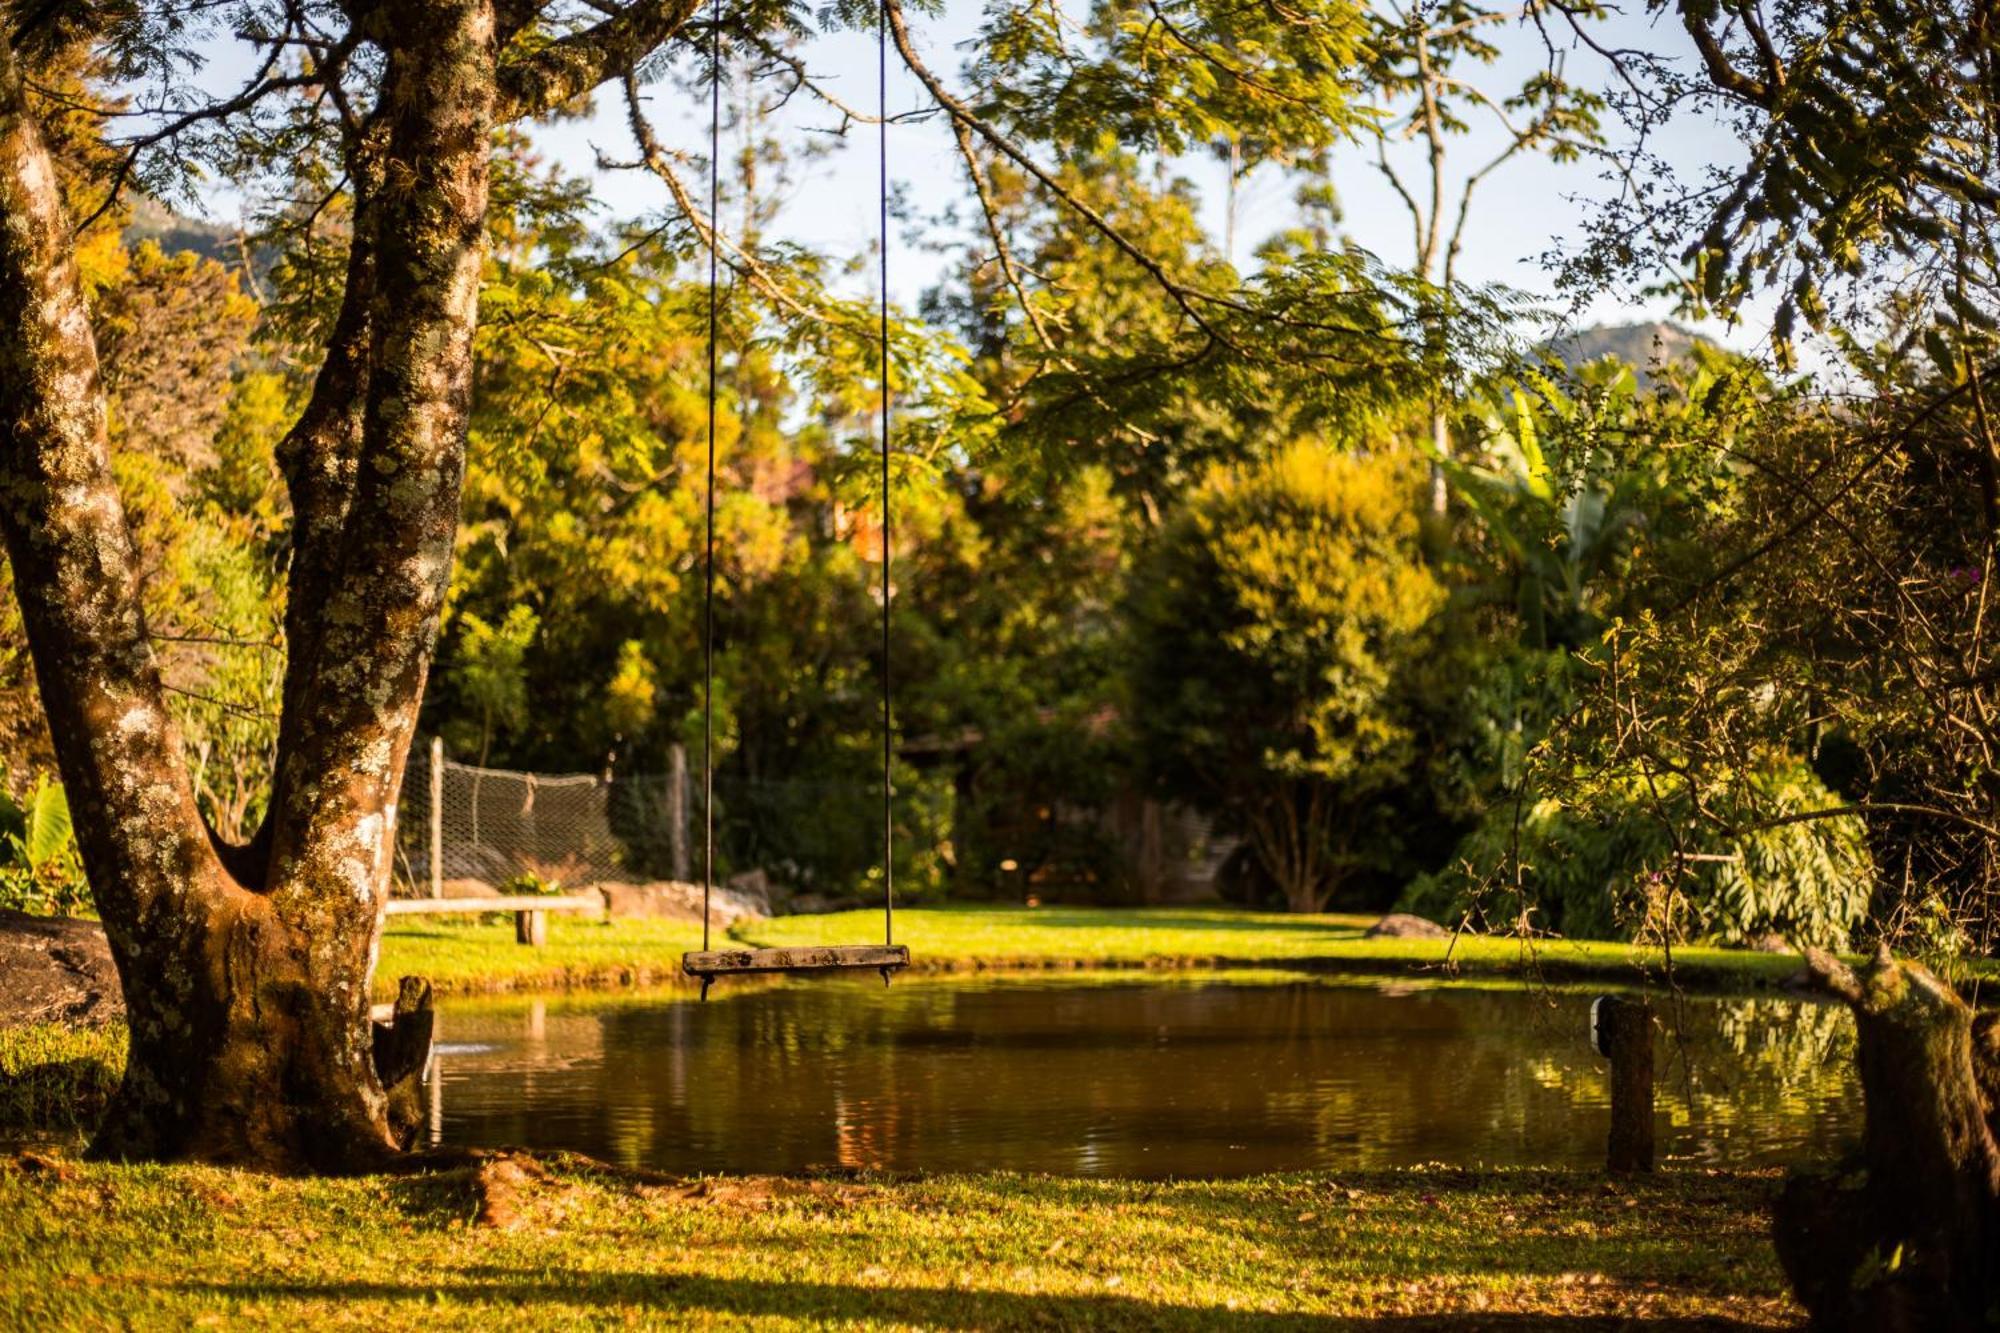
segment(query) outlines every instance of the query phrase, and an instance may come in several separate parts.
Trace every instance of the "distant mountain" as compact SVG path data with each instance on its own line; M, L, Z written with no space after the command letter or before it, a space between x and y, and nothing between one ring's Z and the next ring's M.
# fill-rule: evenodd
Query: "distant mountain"
M232 267L240 266L241 256L237 229L188 217L147 196L139 196L123 237L128 246L152 239L168 255L189 251Z
M1555 357L1572 369L1609 357L1633 366L1641 388L1650 384L1652 367L1688 360L1698 346L1716 347L1712 341L1667 320L1614 325L1597 325L1554 340L1549 347Z

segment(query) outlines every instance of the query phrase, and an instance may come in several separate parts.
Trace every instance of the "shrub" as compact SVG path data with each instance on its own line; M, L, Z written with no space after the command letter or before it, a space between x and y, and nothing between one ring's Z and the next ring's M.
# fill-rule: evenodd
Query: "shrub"
M20 802L0 793L0 907L46 915L72 915L88 909L91 901L73 835L70 813L63 787L45 776L38 778Z
M1264 464L1213 471L1139 571L1132 598L1134 725L1146 767L1170 793L1216 811L1244 837L1294 910L1317 911L1383 855L1384 808L1412 783L1419 762L1413 729L1412 676L1432 642L1432 620L1447 596L1419 549L1419 474L1410 459L1345 453L1315 441L1301 441Z
M1622 774L1605 783L1587 804L1544 797L1518 811L1512 803L1498 804L1460 844L1450 867L1412 882L1398 908L1453 922L1470 913L1476 924L1511 927L1525 910L1533 926L1580 938L1659 937L1741 943L1773 932L1797 943L1844 949L1868 910L1873 875L1862 822L1854 816L1827 817L1735 834L1712 819L1699 819L1678 779ZM1738 794L1755 808L1782 816L1827 809L1840 804L1802 762L1787 758L1744 774ZM1673 833L1681 834L1679 871Z

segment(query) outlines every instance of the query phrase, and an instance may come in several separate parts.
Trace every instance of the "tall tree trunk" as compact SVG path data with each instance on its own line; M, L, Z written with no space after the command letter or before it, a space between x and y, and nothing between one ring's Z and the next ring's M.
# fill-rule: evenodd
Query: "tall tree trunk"
M276 791L265 829L246 848L212 837L196 805L140 608L135 557L107 453L105 400L61 186L10 40L0 39L0 522L87 874L124 986L131 1034L126 1074L92 1149L110 1157L183 1158L321 1171L369 1166L395 1151L367 1013L395 830L397 793L436 634L458 513L498 67L490 0L439 0L395 7L396 36L373 122L380 155L376 197L361 199L350 293L312 408L286 445L294 503L293 628Z
M1867 1117L1859 1160L1831 1173L1796 1175L1787 1185L1774 1222L1778 1252L1797 1294L1820 1328L1863 1330L1951 1330L1990 1327L2000 1315L2000 1091L2000 1025L1992 1014L1979 1014L1921 965L1893 960L1885 947L1859 975L1833 956L1808 949L1807 964L1818 985L1847 1003L1856 1018L1859 1067Z

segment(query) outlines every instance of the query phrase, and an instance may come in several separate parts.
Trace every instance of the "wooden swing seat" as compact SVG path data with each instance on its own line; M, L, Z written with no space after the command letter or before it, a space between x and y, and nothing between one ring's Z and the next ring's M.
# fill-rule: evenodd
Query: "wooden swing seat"
M848 970L873 970L887 974L909 967L910 955L907 946L852 945L695 951L684 953L683 973L703 981L704 987L718 977L740 975L822 972Z

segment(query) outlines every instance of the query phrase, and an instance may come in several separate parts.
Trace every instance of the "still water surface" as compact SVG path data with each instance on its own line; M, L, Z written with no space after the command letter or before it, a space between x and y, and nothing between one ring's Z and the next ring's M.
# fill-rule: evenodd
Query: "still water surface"
M829 980L719 989L705 1006L684 998L538 1000L447 1006L432 1089L432 1137L443 1142L575 1149L624 1164L681 1172L790 1172L829 1167L938 1171L1008 1170L1131 1177L1219 1177L1280 1170L1372 1168L1411 1164L1592 1166L1601 1162L1608 1121L1606 1067L1587 1047L1587 994L1261 977L1251 980L909 980L892 987ZM1859 1130L1860 1106L1851 1071L1852 1024L1843 1009L1787 999L1687 1000L1680 1038L1661 1036L1659 1134L1662 1157L1732 1167L1784 1164L1833 1154Z

